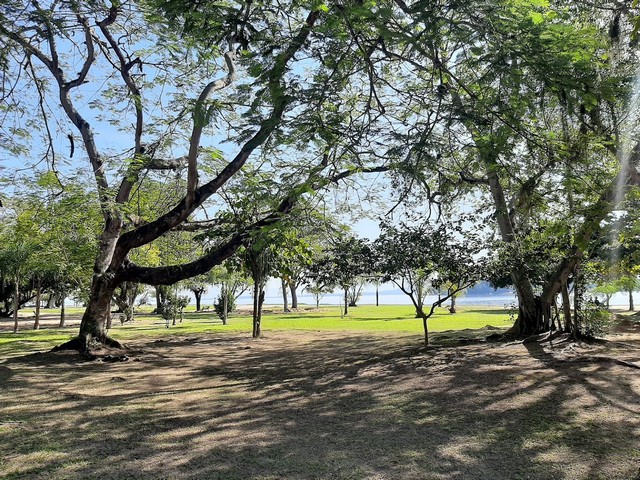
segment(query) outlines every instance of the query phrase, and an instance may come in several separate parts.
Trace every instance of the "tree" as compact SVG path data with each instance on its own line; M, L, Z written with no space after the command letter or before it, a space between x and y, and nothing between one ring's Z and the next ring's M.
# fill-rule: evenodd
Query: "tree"
M337 238L324 252L324 255L312 264L308 275L313 288L314 283L319 293L331 286L339 286L343 292L344 304L343 313L347 316L349 304L349 292L353 289L357 290L363 278L371 272L373 265L370 245L365 240L352 236Z
M220 294L217 301L214 305L216 312L222 320L223 325L227 325L228 315L234 308L238 297L250 287L249 280L245 275L237 255L227 260L221 265L214 267L211 272L211 276L212 282L220 287Z
M526 239L551 212L568 227L572 239L545 284L535 284L527 274L527 257L508 272L519 298L519 314L511 332L528 335L549 329L548 312L558 294L566 291L567 283L580 279L580 267L604 218L613 207L620 190L640 179L633 165L639 152L636 142L621 135L621 101L630 84L623 60L629 56L618 52L608 37L602 12L620 12L613 2L605 9L598 5L551 6L549 2L502 0L498 2L467 2L453 6L436 2L429 5L396 2L397 9L379 17L378 34L359 34L359 41L367 48L377 48L386 58L398 60L412 73L413 98L407 98L407 129L400 133L411 146L403 169L397 170L416 184L425 184L429 200L447 204L444 194L458 196L473 191L486 196L480 211L492 210L485 218L494 222L502 241L512 250L520 251ZM402 20L388 23L389 14ZM625 42L617 35L618 46Z
M6 246L0 252L0 269L3 273L3 278L5 275L10 277L13 283L13 317L14 323L13 332L17 334L18 328L18 311L20 307L20 283L26 280L28 261L32 253L33 246L22 240L16 239Z
M27 84L36 95L30 99L7 97L13 108L41 114L49 164L53 165L49 105L61 105L61 119L76 132L69 135L69 157L81 146L92 170L104 221L90 291L78 338L67 345L88 351L95 342L117 346L105 330L112 294L119 284L130 281L165 286L205 272L225 260L261 228L278 222L291 210L300 196L356 173L387 169L370 163L371 156L354 154L340 147L339 137L368 135L371 115L378 107L369 99L362 99L352 85L368 78L362 71L363 53L343 38L347 27L336 14L323 24L324 5L242 3L229 5L187 1L155 1L158 14L146 16L134 1L113 3L64 1L44 3L7 1L2 15L12 15L12 21L3 21L0 31L5 76L13 86ZM244 229L232 231L198 259L183 264L153 267L135 264L128 255L173 230L198 223L222 187L249 162L271 157L277 161L262 164L265 171L283 173L274 177L282 182L275 208ZM184 168L187 180L180 200L154 218L132 220L128 213L135 208L134 193L147 178ZM87 87L97 90L90 103L131 138L130 145L117 152L109 152L96 133L103 120L82 106ZM204 135L214 126L221 126L229 119L230 141L237 147L230 159ZM321 108L351 88L349 102L337 102L329 116ZM305 82L300 81L298 70L310 69ZM176 91L169 101L162 96L162 91ZM164 12L173 21L170 25L159 15ZM187 85L195 85L195 92L186 90ZM173 150L187 152L175 157Z
M273 262L272 258L273 254L272 247L264 237L259 237L254 239L244 248L243 255L243 262L253 282L253 321L252 334L253 338L259 338L261 335L261 329L262 307L264 302L265 294L264 288L273 270Z
M425 223L411 226L402 224L396 227L388 224L381 225L381 234L374 243L374 249L377 260L377 270L383 274L382 281L392 281L410 298L416 310L416 318L420 318L423 323L425 345L429 344L428 320L434 313L437 307L441 306L459 292L471 286L479 280L483 262L478 258L480 247L477 239L472 236L463 237L460 229L444 224L434 225ZM425 307L426 295L438 293L438 299L430 305L428 312Z

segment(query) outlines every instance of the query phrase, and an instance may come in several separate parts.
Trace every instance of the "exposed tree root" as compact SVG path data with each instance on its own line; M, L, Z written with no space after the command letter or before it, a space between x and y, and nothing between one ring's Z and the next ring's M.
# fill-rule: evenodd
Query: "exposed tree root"
M550 331L538 334L529 336L523 339L522 344L533 343L551 342L557 339L557 343L562 343L570 341L572 338L570 334L564 332L558 331Z
M573 362L598 363L613 363L622 366L640 370L640 365L630 362L610 357L600 356L591 356L587 357L584 357L571 360Z
M67 342L55 347L51 350L52 352L61 351L66 351L70 350L78 352L90 359L94 359L98 358L97 351L108 349L126 350L128 348L116 340L107 336L99 340L95 338L88 338L77 336Z

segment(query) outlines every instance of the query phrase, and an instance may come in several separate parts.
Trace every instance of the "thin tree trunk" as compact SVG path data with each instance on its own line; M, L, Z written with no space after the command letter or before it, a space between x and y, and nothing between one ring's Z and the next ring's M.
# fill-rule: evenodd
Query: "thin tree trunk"
M376 281L376 289L375 294L376 302L376 306L379 306L379 285Z
M257 337L261 337L261 321L263 304L265 299L265 295L264 286L261 286L260 291L258 306L258 312L257 333Z
M289 285L290 290L291 294L291 309L296 310L294 309L298 309L298 305L297 290L296 285L294 282L290 282Z
M41 280L38 276L37 280L36 293L36 308L35 313L34 330L38 330L40 326L40 320L41 298Z
M203 292L204 291L198 290L193 290L194 295L196 303L196 312L200 312L201 310L201 300Z
M18 320L19 298L19 278L16 274L15 279L14 297L13 306L13 312L14 326L13 333L18 333Z
M576 336L579 330L580 291L579 292L580 287L579 276L577 268L574 274L574 302L573 323L571 333L574 336Z
M288 304L288 287L287 283L285 279L281 278L281 284L283 299L283 309L285 313L289 313L290 311Z
M344 291L344 315L345 317L348 313L348 288L345 288Z
M455 314L456 312L456 296L455 294L451 296L451 301L449 309L449 311L451 314Z
M429 346L429 338L428 323L428 319L426 315L422 314L422 320L424 332L424 338L425 346Z
M565 332L572 332L571 328L572 324L571 319L571 310L570 299L566 282L563 282L561 286L562 306L563 310L564 322L564 328Z
M228 313L228 294L229 296L228 290L223 282L222 287L222 289L221 287L223 306L223 310L222 321L223 325L227 325Z
M60 295L61 299L60 309L60 320L59 327L61 328L65 327L66 314L65 307L66 290L63 288ZM109 298L109 304L110 306L111 295Z
M629 311L633 311L635 310L634 307L633 290L631 289L628 290L629 304Z
M253 338L258 338L260 335L260 320L259 316L260 296L260 289L259 282L254 282L253 308L253 329L252 334Z

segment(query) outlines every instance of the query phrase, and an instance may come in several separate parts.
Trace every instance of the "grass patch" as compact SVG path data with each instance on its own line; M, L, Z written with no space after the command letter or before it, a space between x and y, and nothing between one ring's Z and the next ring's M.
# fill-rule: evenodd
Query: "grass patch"
M422 323L420 319L416 319L413 307L401 305L385 306L368 306L351 307L347 316L341 316L341 309L337 306L321 307L319 311L305 305L299 312L287 313L267 313L263 315L262 328L267 335L269 331L298 330L372 332L395 332L422 333ZM133 324L120 325L115 318L110 334L118 340L125 341L148 336L155 337L169 335L187 335L218 331L251 332L252 319L250 313L231 315L227 326L223 324L213 311L197 312L187 311L182 322L166 328L164 320L159 316L144 311L137 315ZM451 330L479 329L488 325L504 329L512 324L507 310L473 307L468 309L459 309L458 313L451 315L446 308L438 309L429 322L430 332L439 332ZM16 333L0 333L0 358L48 350L64 342L77 332L77 326L62 328L46 328L37 331L25 330ZM81 310L76 307L71 314L80 314Z

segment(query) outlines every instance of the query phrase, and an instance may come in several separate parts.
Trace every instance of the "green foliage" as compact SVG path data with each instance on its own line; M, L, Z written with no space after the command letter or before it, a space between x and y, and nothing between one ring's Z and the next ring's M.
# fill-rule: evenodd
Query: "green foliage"
M423 310L425 298L430 293L443 294L433 306L431 313L447 299L472 285L481 278L484 263L479 257L480 244L475 236L466 234L458 227L444 224L434 225L426 223L415 225L405 225L393 226L389 224L382 224L380 237L373 243L376 261L376 270L381 273L383 282L392 281L411 299L416 309L416 314L423 319L431 314Z
M325 286L338 286L345 291L358 283L360 278L373 272L373 263L370 246L367 241L353 236L336 239L329 247L324 250L324 255L312 264L310 268L309 277L314 284Z
M177 292L173 291L169 291L166 296L162 310L162 317L166 323L166 328L169 328L171 322L174 326L178 317L182 323L183 312L189 303L189 297L177 295Z
M588 301L581 312L581 322L580 329L582 334L591 337L600 337L608 333L613 323L613 314L604 306Z
M234 311L236 307L236 297L232 294L227 291L226 292L219 294L217 298L214 303L214 309L216 313L220 319L226 319L230 313ZM227 310L225 315L224 309L225 297L226 295L226 304Z

